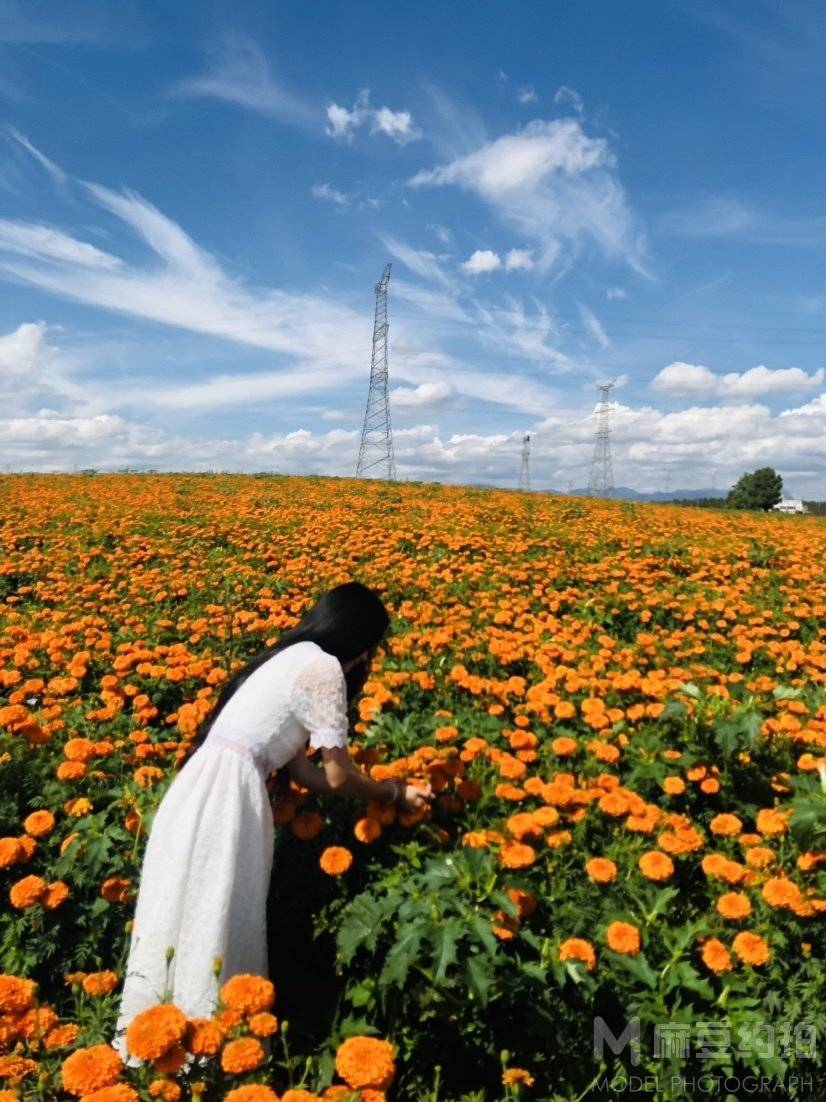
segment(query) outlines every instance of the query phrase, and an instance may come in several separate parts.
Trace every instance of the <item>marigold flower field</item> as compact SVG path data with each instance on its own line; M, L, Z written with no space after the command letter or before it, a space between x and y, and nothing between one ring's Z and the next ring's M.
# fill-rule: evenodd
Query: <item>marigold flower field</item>
M14 475L0 481L0 1099L138 1100L495 1102L519 1098L572 1102L607 1095L599 1084L634 1074L657 1081L647 1098L693 1097L679 1077L763 1075L785 1080L787 1097L825 1097L823 940L826 765L826 526L816 518L765 516L435 485L313 477L121 474L104 476ZM315 797L292 786L273 797L277 845L270 905L271 977L215 977L219 1001L213 1018L190 1021L174 1004L161 1002L130 1025L128 1065L110 1047L143 848L154 812L193 733L231 671L294 623L324 589L353 577L381 591L393 623L353 717L352 754L375 777L427 778L436 796L426 816ZM595 1047L595 1020L617 1037L635 1019L640 1041ZM665 1026L691 1034L679 1051L656 1049Z

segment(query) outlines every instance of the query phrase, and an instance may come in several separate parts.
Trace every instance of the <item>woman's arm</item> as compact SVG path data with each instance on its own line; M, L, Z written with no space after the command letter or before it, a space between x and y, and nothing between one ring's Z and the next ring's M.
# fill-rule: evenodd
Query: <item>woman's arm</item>
M317 793L384 803L395 802L397 796L404 805L415 809L426 804L432 796L429 786L423 789L390 781L374 781L355 765L346 749L342 747L329 748L323 747L322 751L323 769L317 768L307 757L303 748L287 764L291 777L299 784Z

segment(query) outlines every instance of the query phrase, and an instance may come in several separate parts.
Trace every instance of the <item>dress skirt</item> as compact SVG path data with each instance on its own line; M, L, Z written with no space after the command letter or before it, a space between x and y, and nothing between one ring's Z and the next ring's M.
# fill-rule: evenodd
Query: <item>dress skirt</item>
M156 812L145 850L115 1043L124 1060L127 1056L122 1033L136 1014L164 1000L174 1003L190 1017L209 1017L215 1008L219 986L236 973L268 974L266 908L273 854L273 818L263 774L248 749L211 735L177 774ZM220 977L214 975L215 958L221 961ZM175 950L167 965L167 949Z

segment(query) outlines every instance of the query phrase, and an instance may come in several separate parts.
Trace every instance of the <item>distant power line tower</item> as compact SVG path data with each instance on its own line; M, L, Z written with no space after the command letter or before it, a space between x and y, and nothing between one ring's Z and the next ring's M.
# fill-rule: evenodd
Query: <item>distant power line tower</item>
M388 262L379 281L375 286L376 301L369 388L356 473L357 477L374 468L381 469L387 478L394 480L396 475L393 448L388 393L388 331L387 292L392 264Z
M595 446L588 487L590 496L605 497L612 495L614 488L613 473L610 444L610 392L614 385L613 381L608 383L598 384L597 388L600 392L600 399L596 410L597 424L595 435Z
M525 434L523 438L521 457L521 464L518 483L519 490L530 490L530 472L529 468L530 448L530 434Z

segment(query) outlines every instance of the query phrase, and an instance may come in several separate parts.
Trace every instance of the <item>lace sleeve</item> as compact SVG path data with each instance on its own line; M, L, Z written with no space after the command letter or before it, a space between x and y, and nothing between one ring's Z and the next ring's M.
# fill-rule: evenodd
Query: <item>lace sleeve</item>
M348 729L346 683L341 666L336 658L326 653L315 658L300 670L294 679L291 704L293 715L310 733L310 747L345 747L348 742Z

